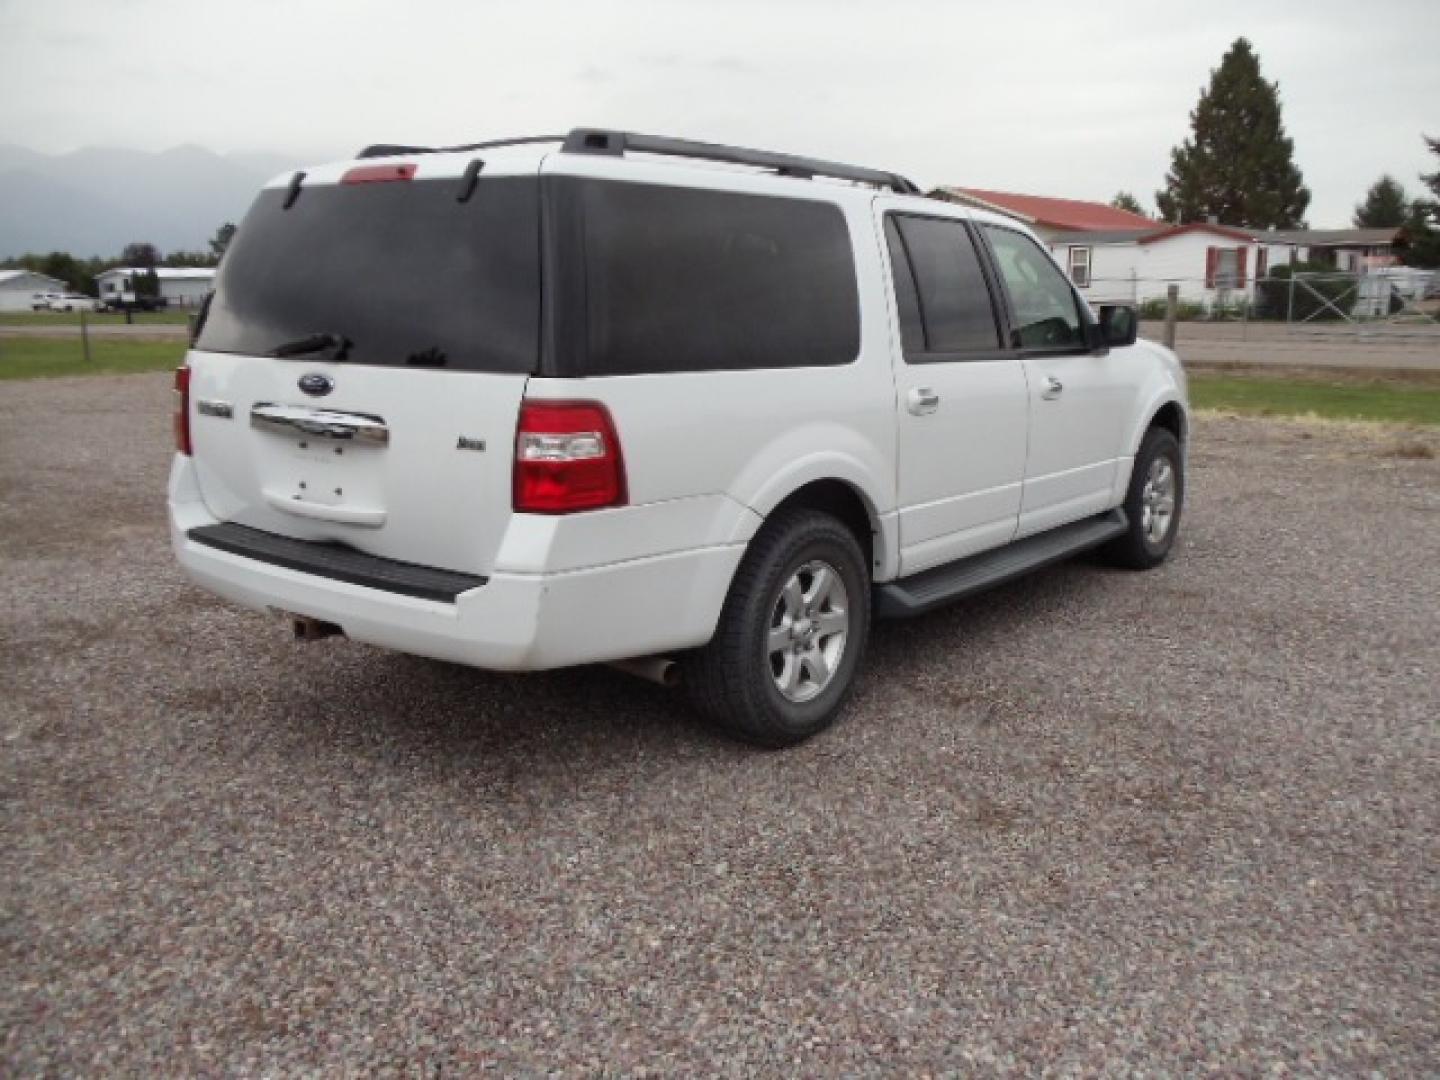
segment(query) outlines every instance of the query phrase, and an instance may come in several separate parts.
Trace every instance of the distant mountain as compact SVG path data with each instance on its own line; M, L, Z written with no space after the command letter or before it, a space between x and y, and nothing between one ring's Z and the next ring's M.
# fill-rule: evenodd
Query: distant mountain
M205 249L206 243L225 220L238 222L262 183L300 163L283 156L259 153L221 155L197 146L183 146L157 153L115 149L88 148L61 155L46 155L15 145L0 145L0 257L62 249L78 256L118 254L126 243L141 241L155 244L162 252Z

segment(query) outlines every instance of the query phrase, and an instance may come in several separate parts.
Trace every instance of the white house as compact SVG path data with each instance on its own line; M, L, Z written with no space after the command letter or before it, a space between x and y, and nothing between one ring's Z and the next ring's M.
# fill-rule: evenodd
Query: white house
M1209 306L1255 299L1255 283L1270 276L1277 267L1299 261L1316 261L1334 266L1338 272L1362 275L1392 274L1398 261L1394 250L1402 241L1395 230L1252 230L1207 223L1195 223L1143 231L1057 232L1046 238L1053 254L1091 302L1140 302L1164 298L1169 284L1177 285L1181 301Z
M213 287L216 269L204 267L159 267L154 270L158 280L160 296L168 301L171 306L186 307L197 307ZM117 301L134 292L134 278L146 272L145 268L118 267L107 270L96 276L99 297L103 301Z
M1097 202L948 186L931 191L931 197L1002 213L1031 227L1091 302L1141 303L1165 297L1169 284L1177 285L1181 301L1211 306L1255 299L1255 281L1265 278L1278 266L1297 261L1318 261L1334 266L1337 271L1362 275L1388 271L1399 262L1395 250L1404 242L1400 229L1250 230L1210 222L1173 226Z
M1165 297L1169 284L1177 285L1181 301L1209 305L1253 297L1255 279L1265 277L1274 266L1291 261L1294 245L1273 240L1265 233L1205 223L1165 226L1143 231L1074 232L1052 234L1047 241L1052 252L1092 304L1102 302L1140 303Z
M67 293L73 291L65 282L49 276L22 269L10 270L0 270L0 311L8 312L32 310L35 294L48 292Z

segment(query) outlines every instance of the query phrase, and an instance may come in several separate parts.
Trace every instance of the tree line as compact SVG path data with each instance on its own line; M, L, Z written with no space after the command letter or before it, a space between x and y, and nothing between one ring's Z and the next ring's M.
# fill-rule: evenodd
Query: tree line
M71 292L93 296L97 295L96 275L116 267L131 267L149 270L165 267L216 267L234 235L236 226L226 221L207 243L207 251L175 251L163 254L153 243L139 242L128 243L118 256L108 257L97 256L78 257L66 252L28 253L0 260L0 269L23 269L64 281ZM156 282L152 275L139 275L135 290L143 295L150 291L145 286Z

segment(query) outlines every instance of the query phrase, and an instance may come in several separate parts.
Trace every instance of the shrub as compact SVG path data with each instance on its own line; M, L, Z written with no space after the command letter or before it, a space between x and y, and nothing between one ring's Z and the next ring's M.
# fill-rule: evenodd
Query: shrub
M1164 320L1166 316L1167 301L1163 298L1154 298L1143 301L1139 306L1139 317L1143 320ZM1176 321L1195 321L1207 317L1203 304L1181 300L1177 304Z

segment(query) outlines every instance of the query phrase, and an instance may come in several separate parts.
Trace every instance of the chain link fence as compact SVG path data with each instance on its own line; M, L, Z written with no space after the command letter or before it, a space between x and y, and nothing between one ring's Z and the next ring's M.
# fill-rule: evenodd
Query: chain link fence
M1243 282L1195 278L1094 278L1084 291L1092 303L1119 302L1137 305L1142 320L1161 321L1169 317L1173 289L1174 318L1178 326L1194 323L1228 324L1243 327L1253 324L1311 336L1409 337L1440 342L1440 272L1395 267L1386 271L1366 273L1327 272L1279 273Z

